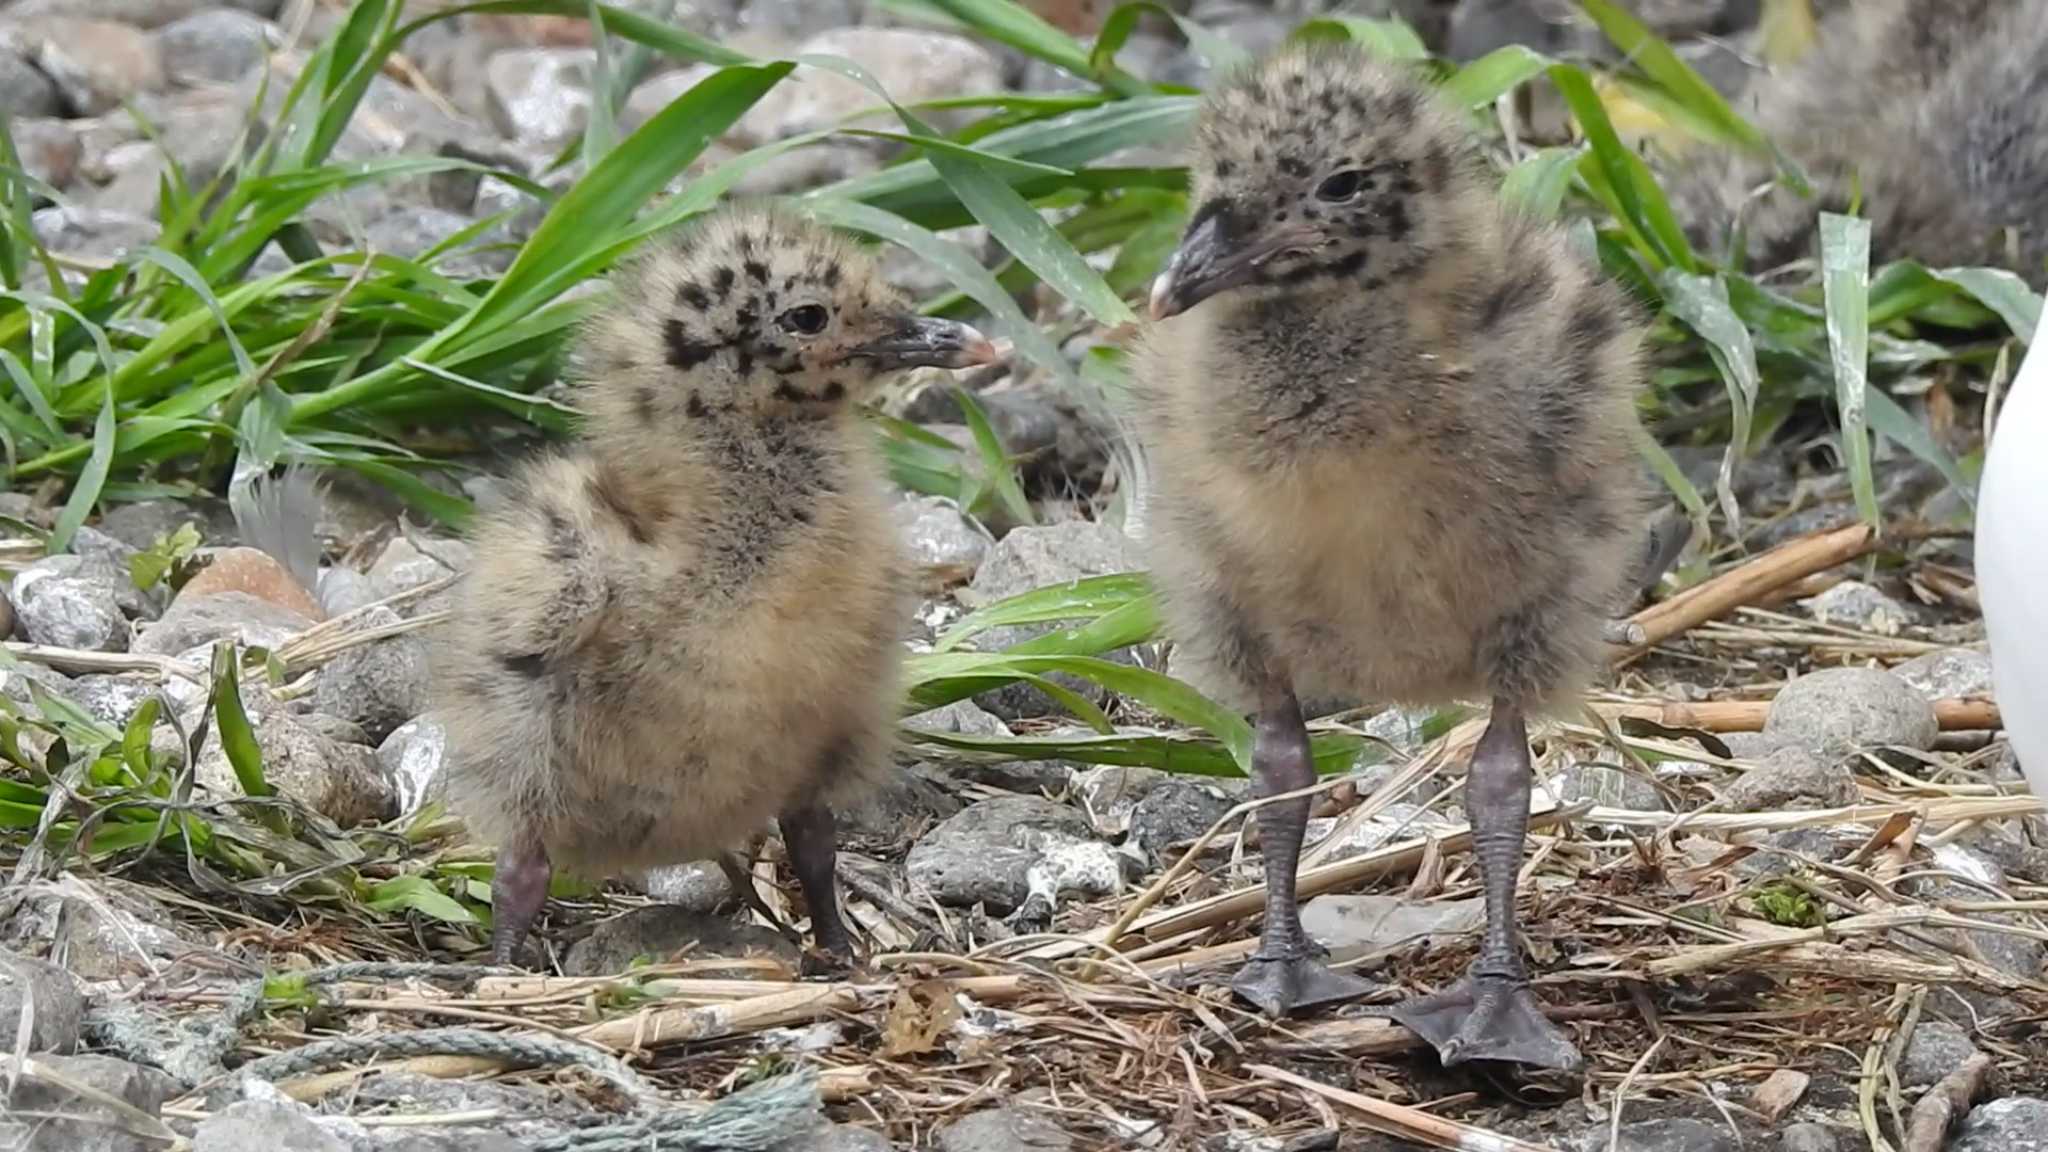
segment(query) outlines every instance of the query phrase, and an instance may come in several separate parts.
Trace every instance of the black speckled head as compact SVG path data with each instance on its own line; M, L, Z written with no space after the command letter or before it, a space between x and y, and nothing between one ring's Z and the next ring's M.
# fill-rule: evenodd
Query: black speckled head
M1344 278L1370 287L1420 266L1446 233L1449 199L1474 188L1470 135L1421 78L1403 67L1375 60L1355 44L1319 42L1292 45L1229 78L1205 98L1196 126L1189 160L1193 211L1182 245L1154 287L1154 316L1174 316L1213 295L1235 289L1288 287Z
M888 373L912 366L960 367L991 361L996 351L979 332L965 324L921 316L880 276L868 254L830 229L789 211L761 206L723 208L693 224L676 240L649 253L621 280L622 310L637 335L607 349L602 330L588 350L597 361L624 356L640 377L671 380L687 415L701 415L710 407L753 410L789 406L826 412L851 400ZM667 396L644 397L648 408L666 408Z

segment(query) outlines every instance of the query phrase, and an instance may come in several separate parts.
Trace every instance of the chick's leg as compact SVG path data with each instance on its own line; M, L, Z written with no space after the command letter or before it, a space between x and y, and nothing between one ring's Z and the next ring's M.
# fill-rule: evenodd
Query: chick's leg
M1467 977L1450 989L1384 1010L1434 1045L1446 1066L1477 1059L1508 1061L1562 1070L1579 1068L1582 1057L1566 1037L1543 1016L1528 991L1527 976L1517 948L1516 885L1526 832L1532 771L1525 722L1518 706L1497 698L1488 726L1474 750L1468 780L1469 809L1472 814L1474 855L1479 868L1487 917L1483 944Z
M1310 805L1308 796L1260 807L1258 817L1266 880L1265 925L1260 947L1231 983L1236 993L1272 1016L1281 1016L1298 1007L1361 997L1377 987L1353 975L1335 972L1319 961L1320 948L1304 932L1296 902L1296 873ZM1315 779L1307 733L1293 689L1283 682L1273 682L1262 692L1253 757L1255 793L1262 798L1307 788Z
M837 900L836 863L836 819L829 809L819 805L810 805L785 812L779 820L785 846L809 911L818 959L807 957L806 968L821 972L849 968L853 959L850 939Z
M492 945L493 963L511 966L546 900L553 866L537 834L523 833L509 839L500 847L493 872L492 887L493 922Z

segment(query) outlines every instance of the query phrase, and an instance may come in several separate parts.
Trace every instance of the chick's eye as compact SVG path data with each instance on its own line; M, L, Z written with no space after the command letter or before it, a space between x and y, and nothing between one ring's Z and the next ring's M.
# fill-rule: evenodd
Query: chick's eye
M824 307L817 305L805 305L785 311L778 319L780 326L790 332L806 335L814 335L822 331L827 324L828 314Z
M1351 199L1360 189L1363 177L1359 170L1347 170L1330 176L1319 185L1316 191L1318 198L1330 202L1341 202Z

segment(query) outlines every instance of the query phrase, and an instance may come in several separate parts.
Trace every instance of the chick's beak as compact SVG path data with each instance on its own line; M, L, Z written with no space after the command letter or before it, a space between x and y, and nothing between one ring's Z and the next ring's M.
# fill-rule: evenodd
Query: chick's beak
M1001 358L1001 350L974 327L958 322L932 317L909 315L903 317L884 334L853 349L851 356L869 358L882 370L923 366L961 368L992 363Z
M1224 213L1206 215L1187 233L1160 276L1154 282L1149 305L1153 319L1162 320L1183 313L1209 297L1251 281L1269 260L1312 243L1314 239L1299 227L1286 227L1244 238L1228 235Z

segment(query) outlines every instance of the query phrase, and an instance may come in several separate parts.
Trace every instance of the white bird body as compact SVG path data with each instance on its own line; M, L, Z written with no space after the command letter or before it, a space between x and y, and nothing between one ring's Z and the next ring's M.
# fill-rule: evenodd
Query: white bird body
M2048 348L2048 309L2044 313L1997 419L1981 479L1975 538L1975 556L1979 593L1993 664L1994 691L2008 735L2032 792L2048 801L2048 593L2042 586L2048 579Z

